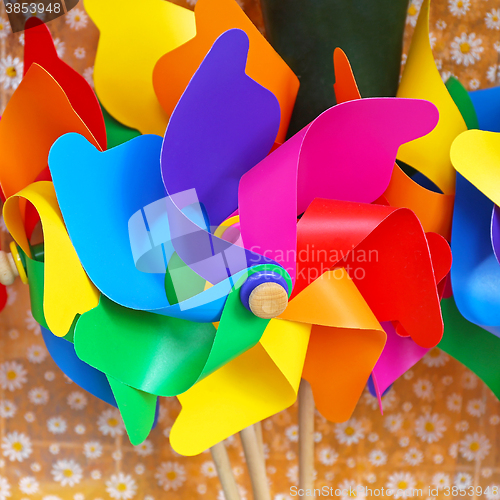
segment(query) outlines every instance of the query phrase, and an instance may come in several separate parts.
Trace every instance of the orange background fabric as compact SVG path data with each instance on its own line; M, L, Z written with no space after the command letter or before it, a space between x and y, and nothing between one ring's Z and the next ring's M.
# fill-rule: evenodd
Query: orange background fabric
M0 319L0 499L73 500L135 499L146 500L170 499L222 500L223 496L209 452L193 457L182 457L173 452L169 444L169 430L180 408L175 399L162 398L159 424L144 445L134 448L129 444L118 415L109 406L86 394L65 377L47 355L40 332L29 311L28 288L18 282L9 289L9 302ZM499 499L486 487L500 484L500 404L485 385L460 364L435 348L420 362L395 384L384 400L385 414L380 416L376 400L365 391L351 420L345 424L332 425L316 414L316 487L343 488L360 485L371 488L396 487L403 481L410 487L423 488L423 498L429 498L428 487L459 484L482 487L483 496L489 500ZM469 90L500 84L500 5L498 0L434 0L431 10L431 35L435 55L443 78L455 74ZM270 480L273 500L289 500L291 486L298 484L297 404L263 422L267 472ZM69 15L49 23L60 56L91 82L98 32L81 3ZM22 35L8 33L3 2L0 9L0 111L4 109L22 73ZM250 499L252 495L239 438L235 435L226 443L243 500ZM409 7L404 51L406 55L421 1L411 0ZM242 5L261 31L263 26L259 3L255 0L245 0ZM464 40L471 42L476 61L471 64L462 52ZM20 438L31 453L12 453L12 443ZM73 471L70 486L57 471L69 468ZM10 239L1 220L0 233L3 249ZM194 1L177 0L180 4L193 8ZM117 491L119 481L128 485L125 492ZM449 498L441 488L437 498Z

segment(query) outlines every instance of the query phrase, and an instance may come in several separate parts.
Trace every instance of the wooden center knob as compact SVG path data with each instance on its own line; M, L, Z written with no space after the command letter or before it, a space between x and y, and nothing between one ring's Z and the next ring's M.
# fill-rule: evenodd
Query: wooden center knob
M254 315L264 319L271 319L276 317L283 313L288 304L288 295L285 289L280 284L272 282L259 284L251 293L249 299L249 306Z
M3 251L0 251L0 283L7 286L13 284L17 276L19 276L19 273L12 255L11 253L7 253Z

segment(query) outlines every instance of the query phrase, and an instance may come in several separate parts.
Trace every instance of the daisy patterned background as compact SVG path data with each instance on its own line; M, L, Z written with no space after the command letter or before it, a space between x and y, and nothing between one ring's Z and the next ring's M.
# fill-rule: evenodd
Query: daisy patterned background
M17 282L9 291L9 303L0 317L0 499L75 500L135 499L146 500L169 498L224 500L209 452L196 457L180 457L169 446L169 430L179 410L176 399L162 399L159 424L144 444L134 448L128 443L119 413L82 391L64 376L48 356L39 329L29 310L28 288ZM445 499L443 487L456 485L460 487L500 485L499 449L500 403L476 376L436 348L394 385L384 400L385 414L381 417L375 400L368 393L364 394L351 420L347 424L333 425L316 415L316 487L331 486L338 488L360 485L376 488L426 488L430 485L440 488L438 496ZM470 90L500 84L500 0L434 0L431 11L431 40L443 79L455 74ZM263 422L267 470L274 500L289 500L289 488L298 482L297 405ZM50 23L59 54L91 83L98 32L81 3L66 16ZM10 34L2 4L0 8L0 107L2 112L22 73L23 35ZM234 437L226 441L243 500L252 498L239 438ZM421 0L412 0L409 6L405 44L406 54L421 4ZM244 8L259 28L263 30L259 4L254 0L245 0ZM494 494L491 489L483 496L489 500L500 499L500 493ZM2 221L0 234L4 248L8 237Z

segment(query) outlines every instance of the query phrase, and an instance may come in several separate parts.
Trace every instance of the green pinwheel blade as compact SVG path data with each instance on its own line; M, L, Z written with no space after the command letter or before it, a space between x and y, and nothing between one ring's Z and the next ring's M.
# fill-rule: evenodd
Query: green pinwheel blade
M143 442L147 437L153 425L155 416L157 401L157 396L132 388L122 383L112 377L108 376L108 380L125 425L126 430L132 445L137 445Z
M267 37L271 44L300 79L300 88L290 127L289 134L294 134L325 110L335 104L333 60L334 48L341 47L350 60L362 97L395 96L398 87L403 40L408 4L407 0L261 0Z
M460 313L453 298L441 300L444 325L444 331L443 338L437 346L459 361L477 375L490 388L497 398L500 398L500 371L498 367L500 356L500 338L466 320Z
M31 308L32 314L35 320L44 328L49 329L44 316L43 305L44 277L44 263L30 259L23 251L22 256L26 264L26 269L29 282L29 289ZM22 250L20 250L21 255Z
M445 85L449 93L463 117L468 129L479 129L479 123L475 109L469 94L459 80L452 76L447 81Z
M165 288L168 300L171 305L179 303L192 297L203 291L206 284L205 280L195 272L181 260L177 253L174 253L171 258L168 264L165 276Z
M258 343L269 321L256 317L241 304L239 289L245 280L244 275L229 293L217 331L211 323L199 323L125 308L111 301L102 295L98 306L80 317L75 330L75 349L79 358L95 368L131 387L160 396L174 396L184 392L199 380L232 360ZM253 267L248 273L270 268L290 278L282 268L266 265Z
M100 103L105 124L107 139L107 148L109 149L126 142L140 135L140 132L134 129L128 127L122 124L109 114L105 108Z

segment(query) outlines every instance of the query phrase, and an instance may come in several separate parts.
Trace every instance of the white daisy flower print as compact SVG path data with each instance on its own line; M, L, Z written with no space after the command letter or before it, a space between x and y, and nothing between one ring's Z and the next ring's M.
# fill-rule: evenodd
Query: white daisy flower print
M127 475L120 471L119 473L111 476L110 480L106 481L107 491L111 498L118 500L130 500L136 495L137 491L137 484L131 475Z
M78 59L82 59L85 58L86 54L86 51L84 47L77 47L74 52L74 56Z
M101 477L101 472L98 470L92 470L90 475L93 480L99 480Z
M76 391L68 395L67 399L67 403L71 409L76 410L82 410L87 404L87 398L82 392Z
M402 498L404 499L413 497L413 490L416 484L415 480L411 474L407 472L399 472L391 474L388 478L387 489L391 489L393 498L397 499Z
M491 448L491 444L488 438L484 435L475 432L475 433L466 435L464 439L460 441L459 446L459 452L463 458L469 461L480 461L484 459L489 453Z
M7 295L7 301L6 306L10 306L15 303L18 294L17 290L13 287L12 286L8 286L6 287Z
M26 326L29 330L33 331L39 328L39 324L37 322L34 318L30 309L27 310L25 321L26 325Z
M66 22L72 29L79 30L87 26L88 18L87 14L82 10L78 8L74 8L68 12L65 16Z
M385 417L384 422L384 427L388 429L389 431L394 433L401 429L404 420L402 415L399 413L397 414L389 415Z
M481 476L487 478L491 477L492 473L492 469L490 468L483 468L481 472Z
M298 425L292 425L285 430L285 434L287 437L291 442L298 442Z
M431 481L433 486L434 486L439 490L450 487L450 479L449 475L439 472L441 473L437 473L432 477Z
M139 464L135 467L134 471L139 475L143 474L145 471L145 466L141 464Z
M462 420L455 425L455 429L460 432L464 432L468 430L469 429L469 425L468 421L464 420Z
M453 393L447 397L447 407L449 411L454 412L460 412L462 407L462 396L456 393Z
M10 485L8 481L5 477L0 476L0 500L5 500L9 497L11 496Z
M62 459L64 460L59 460L53 464L52 468L51 473L55 481L61 484L61 486L69 486L73 487L80 482L83 476L82 469L80 465L74 460Z
M17 408L15 404L11 401L9 400L1 400L0 403L0 417L5 419L10 418L11 418L16 414Z
M454 444L450 445L448 452L450 456L451 457L455 459L458 455L458 443L452 443Z
M24 417L27 422L31 423L35 421L35 414L34 416L33 412L28 412L26 413L25 413Z
M94 87L94 81L93 77L94 71L94 66L86 68L83 72L83 76L88 83L93 89Z
M2 17L0 17L0 38L2 39L6 37L11 31L9 22L6 18Z
M489 423L492 425L498 425L500 422L500 416L498 415L492 415L489 419Z
M14 58L10 55L8 55L4 58L0 59L0 81L3 85L4 90L10 89L15 90L19 85L22 79L23 73L23 62L17 57Z
M370 452L368 456L368 459L371 464L375 466L381 466L386 464L387 460L387 454L382 451L383 450L375 449Z
M323 465L330 466L336 463L339 455L332 447L328 446L324 446L319 449L317 453L318 459Z
M436 23L436 27L437 29L442 31L442 30L446 29L447 25L447 23L443 20L438 20Z
M477 38L475 33L468 34L462 33L460 37L455 37L453 42L451 44L451 51L450 51L452 60L458 64L466 66L472 65L481 59L481 54L484 50L481 39Z
M489 29L496 30L500 30L500 9L492 9L491 11L486 14L485 21L486 27Z
M57 54L59 58L62 58L65 52L65 43L58 38L54 39L54 45L56 49Z
M22 477L19 481L19 487L20 491L24 493L29 495L37 493L39 490L39 484L37 480L33 477Z
M404 459L407 464L411 466L415 466L419 465L423 462L423 458L424 458L423 454L419 449L415 448L411 448L404 454Z
M426 354L422 360L424 364L430 367L441 367L445 365L449 360L449 356L445 352L440 349L435 347Z
M431 400L433 397L433 384L427 379L418 379L413 385L413 390L417 397L426 400Z
M436 45L437 39L435 35L431 32L429 34L429 40L431 48L432 49L434 49L435 45Z
M119 412L117 409L107 409L102 412L97 421L98 428L101 433L106 436L114 437L123 435L124 431L124 426L123 421Z
M66 432L67 428L67 424L66 420L61 417L51 417L47 422L47 427L49 431L53 434L62 434Z
M37 472L41 471L41 465L39 463L35 462L32 464L31 464L30 468L33 472Z
M353 480L348 480L346 479L337 485L341 493L340 498L342 500L350 500L355 497L357 500L361 500L365 498L364 489Z
M497 78L499 78L500 74L499 67L497 64L496 64L489 66L489 67L486 74L486 79L490 82L495 82Z
M468 402L466 408L467 413L468 413L472 416L476 417L480 417L484 414L486 410L486 406L485 402L481 399L473 399Z
M407 447L409 444L410 440L408 436L402 436L404 437L400 438L399 442L398 442L401 447Z
M499 500L500 498L500 486L497 484L492 484L487 487L484 491L485 497L486 495L487 500Z
M441 77L443 81L444 82L446 83L449 78L453 76L453 77L455 76L451 71L447 70L441 72Z
M13 361L6 361L0 365L0 385L4 390L8 390L12 392L16 390L21 388L27 381L27 372L21 363Z
M28 361L35 364L39 364L43 362L46 358L48 353L47 352L46 348L39 345L31 345L27 350L27 357Z
M247 490L243 487L241 485L237 485L238 487L238 491L240 499L241 500L247 500ZM218 500L226 500L225 494L224 494L223 490L219 490L219 491L216 498ZM144 500L155 500L151 498L147 499L145 496Z
M47 404L47 403L49 399L49 393L47 390L42 387L32 388L28 393L28 397L29 401L36 405L42 405Z
M344 444L348 445L357 444L360 440L364 438L365 434L362 424L356 418L352 418L348 421L340 424L336 424L334 428L334 433L336 438L340 444Z
M153 445L149 440L145 440L144 442L138 445L134 446L134 451L140 456L145 457L151 455L153 452Z
M92 441L90 442L86 442L83 447L83 453L87 459L94 459L98 458L102 456L103 447L102 446L98 441Z
M157 469L155 475L159 486L163 488L166 491L177 491L183 484L186 480L186 472L184 466L176 462L163 462Z
M2 452L4 457L8 458L12 462L16 461L21 462L29 457L32 452L32 444L30 439L26 434L15 431L7 434L2 440Z
M200 470L202 474L206 477L210 478L217 477L218 474L213 461L205 461L201 466Z
M406 23L412 25L410 26L415 27L417 22L419 12L422 4L422 0L411 0L408 9L407 14Z
M298 482L298 466L296 465L291 467L287 470L287 471L286 475L290 483L295 484L299 483Z
M20 45L24 46L25 44L25 36L24 32L20 34L18 38Z
M460 17L466 14L470 10L471 4L471 0L448 0L448 4L449 10L455 17Z
M84 425L80 424L79 424L75 426L75 432L79 435L83 435L85 433L86 429Z
M468 488L472 485L472 477L470 474L463 472L459 472L455 475L454 480L454 486L455 486L460 490L464 490Z
M415 422L415 433L422 441L430 444L438 441L442 438L444 433L447 429L444 419L437 414L427 414L419 417Z
M469 82L469 87L471 90L475 90L479 89L480 85L480 81L477 79L471 79Z

